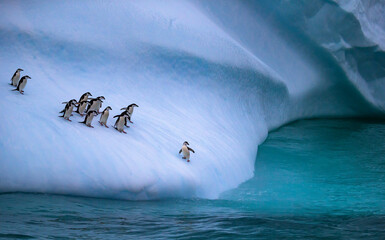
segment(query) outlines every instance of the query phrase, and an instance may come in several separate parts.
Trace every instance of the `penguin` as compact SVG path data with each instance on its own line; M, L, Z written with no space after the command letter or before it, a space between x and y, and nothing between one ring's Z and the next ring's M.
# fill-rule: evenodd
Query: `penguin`
M78 107L76 111L76 112L80 114L82 116L84 116L84 112L87 107L88 107L89 103L87 100L85 100L80 102L79 103Z
M134 107L140 107L136 104L134 103L129 105L125 108L121 108L121 110L126 110L128 113L130 117L131 120L131 117L134 110ZM132 123L134 123L130 120L128 120Z
M27 79L32 79L27 75L26 75L22 77L18 83L17 88L12 91L18 91L22 94L24 94L23 88L24 89L27 83Z
M124 132L124 127L126 120L127 117L129 117L127 113L125 112L124 112L120 115L118 115L114 116L114 118L118 117L116 118L118 118L115 123L114 128L120 132L122 132L126 134L125 130Z
M78 104L75 99L71 99L70 101L66 102L62 102L62 104L66 104L65 108L61 111L58 113L64 113L67 107L67 105L69 105L73 103L74 103L75 106Z
M95 115L96 117L97 113L97 112L93 110L89 111L86 115L85 120L82 122L80 122L78 123L82 123L89 127L94 128L91 124L92 124L92 121Z
M78 102L79 104L84 101L88 101L88 97L93 95L89 92L87 92L83 94L80 98ZM79 111L79 109L80 105L78 105L76 112L78 113L82 116L84 116L79 112L83 113L85 111L83 110L84 111Z
M67 103L64 110L63 116L59 116L59 117L63 117L65 119L69 121L72 121L69 119L71 115L76 102L76 100L72 99L75 101L72 101L72 100Z
M20 72L25 70L18 68L14 74L13 75L11 79L11 81L10 85L12 85L16 87L18 86L18 84L20 77Z
M112 109L109 105L108 107L106 107L103 111L101 116L100 119L99 123L103 126L103 124L106 128L110 128L106 125L107 123L107 122L109 115L109 110L113 110Z
M181 151L180 149L179 154L183 152L183 157L181 158L186 159L187 159L187 162L190 162L190 151L194 153L196 152L192 149L188 147L189 143L186 141L185 141L182 146Z
M125 111L123 111L120 115L126 114L127 116L125 119L124 127L125 125L128 129L129 128L128 123L129 120L132 124L131 119L131 117L128 112L127 110Z
M90 100L90 103L88 107L86 112L88 113L88 112L93 110L97 111L98 115L100 112L100 108L102 107L102 103L103 101L101 100L105 100L104 96L100 96L96 98Z
M80 102L84 101L88 101L88 97L93 95L89 92L87 92L83 94L80 98L78 102L80 103Z

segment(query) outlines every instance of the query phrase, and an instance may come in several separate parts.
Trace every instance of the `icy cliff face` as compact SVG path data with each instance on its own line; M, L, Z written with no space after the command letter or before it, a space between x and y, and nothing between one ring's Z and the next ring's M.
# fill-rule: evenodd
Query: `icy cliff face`
M271 11L275 11L282 17L281 19L287 22L325 49L337 60L339 65L344 71L349 79L366 99L367 99L374 105L382 109L385 107L384 91L385 71L385 15L383 14L385 10L385 3L381 1L342 0L330 1L308 1L296 0L294 1L283 1L271 3L262 3Z
M258 146L265 138L268 131L289 121L309 117L375 115L382 114L383 99L382 88L384 62L380 36L373 33L383 22L356 9L378 12L383 5L358 3L354 6L343 2L306 1L256 2L232 1L148 1L135 2L53 1L9 1L0 3L0 30L1 94L0 108L4 118L0 126L0 191L42 192L128 199L152 199L174 197L192 197L217 198L221 192L235 187L252 176ZM125 135L100 126L94 121L95 129L90 129L78 123L82 118L74 113L71 123L57 117L63 106L61 102L75 98L88 91L95 96L106 96L103 108L109 105L113 110L108 121L111 126L119 109L134 102L140 106L133 114L134 123ZM23 97L5 84L19 66L31 77ZM192 162L188 164L177 154L184 140L189 141L196 154L192 154Z

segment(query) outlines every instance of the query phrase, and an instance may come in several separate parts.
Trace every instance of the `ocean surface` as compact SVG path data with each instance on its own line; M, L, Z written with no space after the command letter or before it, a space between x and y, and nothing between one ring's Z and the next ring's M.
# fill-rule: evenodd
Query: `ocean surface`
M361 119L359 120L304 120L295 122L270 133L267 139L259 148L255 166L254 177L236 188L221 194L220 198L215 200L197 199L177 199L142 201L126 201L106 199L30 193L5 193L0 195L0 238L13 239L163 239L171 238L190 239L385 239L385 146L384 142L385 130L385 121Z

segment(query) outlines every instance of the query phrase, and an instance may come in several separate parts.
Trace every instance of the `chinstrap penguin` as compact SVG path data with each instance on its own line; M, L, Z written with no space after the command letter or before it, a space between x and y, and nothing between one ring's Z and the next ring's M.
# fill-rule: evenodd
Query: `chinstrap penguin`
M83 111L81 111L79 110L80 104L80 103L84 101L88 101L88 97L93 95L89 92L87 92L83 94L82 95L79 100L78 102L79 104L77 110L75 111L81 115L83 114L84 110L83 108Z
M87 92L83 94L80 98L78 102L87 101L88 101L88 97L93 95L89 92Z
M96 98L90 100L90 103L88 107L86 112L88 113L89 111L93 111L93 110L97 112L98 115L100 112L100 108L102 107L102 103L104 99L105 100L104 96L100 96Z
M183 153L183 157L181 158L186 159L187 159L187 162L190 162L190 151L194 153L195 153L195 151L189 147L188 148L189 143L186 141L185 141L182 146L181 151L180 149L179 154L182 153Z
M17 87L19 82L20 76L20 72L25 70L18 68L13 75L11 79L11 81L10 85L14 85L13 86Z
M90 103L86 100L80 102L76 111L78 113L82 116L84 116L85 109L86 109L89 104Z
M62 104L66 104L65 108L61 111L58 113L64 113L67 107L67 105L71 105L72 103L76 106L78 104L76 100L74 99L72 99L67 102L62 102Z
M26 75L22 77L18 83L17 88L12 91L18 91L22 94L24 94L23 88L24 89L27 83L27 79L32 79L27 75Z
M107 122L109 115L109 110L111 110L113 109L109 106L105 108L102 113L100 119L99 123L103 126L103 124L106 128L110 128L107 126Z
M113 118L116 118L117 116L117 119L114 125L114 128L120 132L122 132L126 134L125 130L124 132L124 127L126 122L126 118L130 117L129 116L126 112L123 112L122 114L114 116Z
M72 101L72 100L67 103L64 110L63 115L64 116L60 116L58 117L63 117L65 119L69 121L72 121L69 119L72 114L74 106L75 106L76 102L76 100L72 99L75 101Z
M125 125L128 129L129 128L128 123L128 121L132 123L131 121L131 117L127 110L125 111L123 111L120 115L126 114L127 116L125 119L124 127Z
M91 124L92 124L92 121L95 115L96 117L97 113L97 112L93 110L89 111L86 115L85 120L82 122L80 122L78 123L82 123L89 127L94 128Z
M132 123L133 123L131 120L132 115L134 110L134 107L140 107L136 104L134 103L129 105L125 108L121 108L121 110L126 110L128 114L130 117L129 121Z

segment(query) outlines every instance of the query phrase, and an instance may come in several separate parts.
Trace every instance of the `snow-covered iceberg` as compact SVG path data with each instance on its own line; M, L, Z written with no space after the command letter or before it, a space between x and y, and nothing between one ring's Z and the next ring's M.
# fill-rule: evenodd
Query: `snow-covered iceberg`
M217 198L221 192L231 189L253 176L254 167L258 146L266 138L268 131L296 119L332 116L379 116L383 114L384 96L384 31L381 11L385 4L354 1L355 5L346 1L253 1L128 1L16 1L0 2L0 86L1 97L0 106L0 192L40 192L126 199L191 198ZM135 102L138 106L132 118L134 122L126 135L98 125L95 118L93 130L77 122L83 119L75 113L71 123L58 117L64 101L79 97L86 91L106 98L103 107L112 106L109 124L113 124L112 116L120 113L119 109ZM7 84L15 70L20 67L31 77L22 96ZM185 139L196 152L188 164L177 154Z

